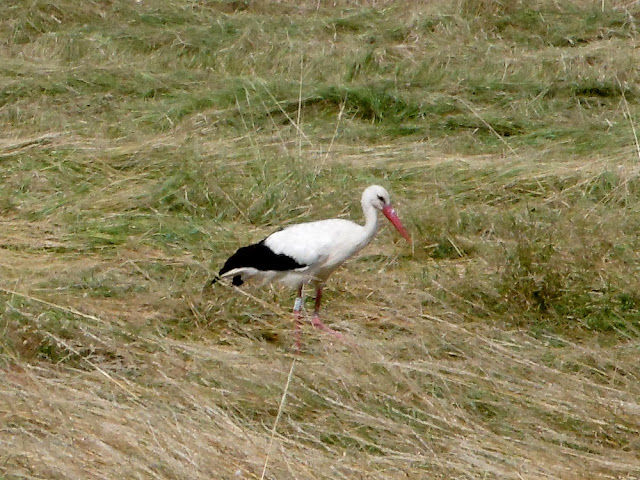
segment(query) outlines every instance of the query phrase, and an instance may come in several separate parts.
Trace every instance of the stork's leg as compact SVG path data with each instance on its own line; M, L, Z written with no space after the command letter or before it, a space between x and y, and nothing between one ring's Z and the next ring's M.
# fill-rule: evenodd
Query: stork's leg
M294 305L293 311L294 315L294 330L295 346L296 352L300 350L301 346L301 335L300 331L301 327L301 312L303 304L302 289L303 289L302 284L298 290L296 299Z
M319 313L321 303L322 295L322 286L318 285L316 289L316 293L315 306L312 321L313 326L322 330L328 333L332 334L338 338L343 338L341 333L334 330L327 326L320 320Z

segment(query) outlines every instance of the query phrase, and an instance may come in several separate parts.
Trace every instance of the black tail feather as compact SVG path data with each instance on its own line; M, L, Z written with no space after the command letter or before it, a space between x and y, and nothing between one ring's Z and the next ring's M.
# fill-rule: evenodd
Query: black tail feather
M232 279L232 285L236 286L240 286L244 284L244 280L243 280L241 275L234 275ZM222 277L218 274L210 281L209 285L213 286L216 283L222 279Z
M307 266L300 263L293 258L281 253L277 254L264 244L265 239L258 243L239 248L225 263L216 276L211 280L210 284L212 285L219 281L224 274L238 268L249 267L262 271L272 270L277 271L282 271L298 269ZM232 281L232 285L236 286L240 286L244 284L244 280L242 274L233 275Z

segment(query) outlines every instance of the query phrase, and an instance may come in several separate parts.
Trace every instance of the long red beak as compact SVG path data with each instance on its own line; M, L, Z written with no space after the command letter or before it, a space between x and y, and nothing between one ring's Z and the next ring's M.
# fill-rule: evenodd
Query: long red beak
M403 237L411 244L411 238L409 234L403 225L394 208L390 205L385 205L382 209L383 213L386 217L394 226Z

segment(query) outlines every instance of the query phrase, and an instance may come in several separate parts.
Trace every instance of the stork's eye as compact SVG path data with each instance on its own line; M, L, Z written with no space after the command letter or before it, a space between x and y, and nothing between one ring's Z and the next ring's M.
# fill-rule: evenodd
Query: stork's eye
M384 198L381 196L379 194L377 198L384 204L385 202Z

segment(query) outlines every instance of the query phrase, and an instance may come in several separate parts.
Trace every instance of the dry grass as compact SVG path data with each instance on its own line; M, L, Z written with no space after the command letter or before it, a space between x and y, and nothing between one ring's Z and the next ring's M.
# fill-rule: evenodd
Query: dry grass
M637 135L636 5L625 2L507 2L471 0L456 2L250 2L76 2L35 0L0 6L0 166L0 478L371 479L407 478L640 479L640 330L639 181ZM411 250L386 228L369 248L331 279L326 292L325 321L346 334L348 343L335 343L309 326L304 330L305 352L292 354L291 292L282 289L202 288L227 255L285 223L330 216L358 219L359 192L373 181L387 185L416 242Z

